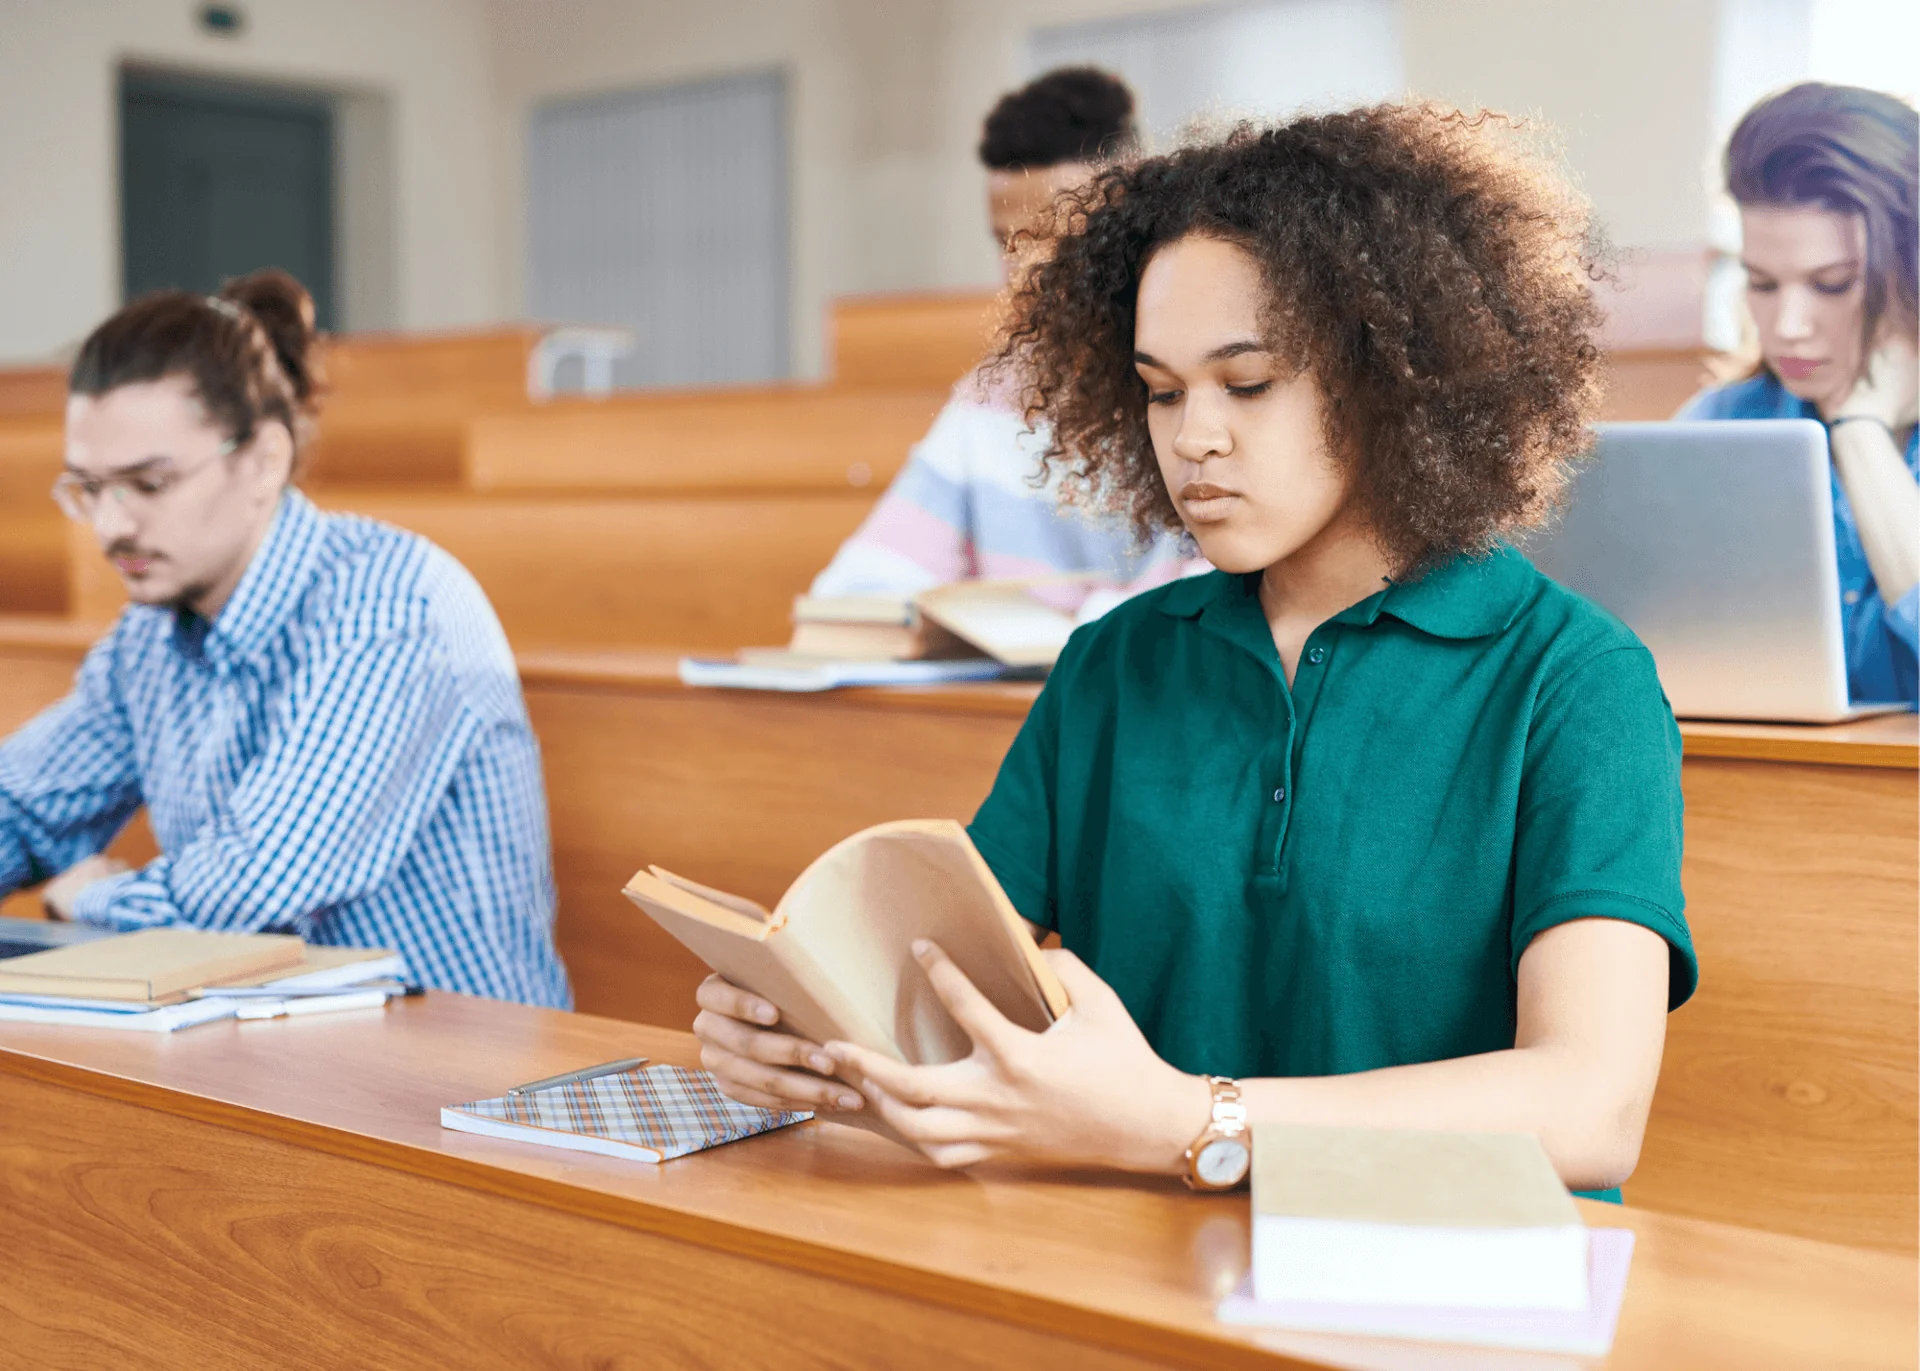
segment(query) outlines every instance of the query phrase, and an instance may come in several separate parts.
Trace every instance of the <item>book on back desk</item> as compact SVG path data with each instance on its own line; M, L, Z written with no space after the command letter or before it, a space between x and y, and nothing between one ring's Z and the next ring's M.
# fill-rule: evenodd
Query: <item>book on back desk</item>
M177 927L147 929L17 957L0 964L0 993L154 1003L179 997L195 987L299 967L304 960L305 947L299 936L283 934L232 934Z

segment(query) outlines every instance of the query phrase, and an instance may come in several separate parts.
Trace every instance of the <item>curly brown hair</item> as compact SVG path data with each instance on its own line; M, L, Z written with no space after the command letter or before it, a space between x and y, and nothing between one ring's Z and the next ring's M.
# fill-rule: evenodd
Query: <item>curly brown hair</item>
M1239 244L1257 260L1270 289L1267 330L1280 357L1311 372L1324 391L1328 446L1352 473L1352 494L1374 537L1403 572L1490 547L1504 535L1544 520L1591 440L1587 427L1601 396L1596 248L1585 205L1503 115L1466 115L1443 106L1387 104L1262 126L1243 124L1216 140L1110 169L1061 202L1056 226L1039 234L1040 251L1018 280L989 375L1016 382L1027 418L1052 424L1045 474L1060 481L1068 499L1128 513L1142 534L1181 526L1148 439L1146 389L1133 367L1136 293L1155 249L1195 233Z

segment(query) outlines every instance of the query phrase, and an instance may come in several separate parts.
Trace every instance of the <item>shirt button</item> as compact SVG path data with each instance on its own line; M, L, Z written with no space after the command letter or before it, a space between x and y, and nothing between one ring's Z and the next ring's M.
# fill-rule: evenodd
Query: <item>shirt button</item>
M1848 605L1855 605L1861 600L1861 591L1850 589L1844 593L1843 598L1844 603Z
M1284 787L1274 789L1273 798L1275 803L1283 802L1286 797L1286 791Z
M1324 648L1317 646L1309 650L1307 656L1310 663L1317 665L1323 662L1326 654Z

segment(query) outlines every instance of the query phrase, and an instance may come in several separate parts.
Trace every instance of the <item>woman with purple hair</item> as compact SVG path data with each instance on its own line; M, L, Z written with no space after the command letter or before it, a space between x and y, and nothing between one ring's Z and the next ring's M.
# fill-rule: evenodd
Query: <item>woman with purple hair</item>
M1749 378L1695 396L1678 417L1696 419L1818 418L1829 427L1834 473L1833 500L1850 690L1855 701L1916 701L1916 641L1920 636L1920 447L1916 442L1916 257L1920 244L1916 221L1920 119L1912 106L1888 94L1807 82L1764 100L1747 113L1732 135L1724 157L1727 189L1740 208L1749 308L1759 335L1761 359Z

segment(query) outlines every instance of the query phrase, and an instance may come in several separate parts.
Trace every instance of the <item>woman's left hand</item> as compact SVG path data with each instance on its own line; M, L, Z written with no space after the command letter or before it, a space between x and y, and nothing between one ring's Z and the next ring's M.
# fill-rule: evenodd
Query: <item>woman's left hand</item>
M1087 1165L1150 1173L1174 1173L1183 1170L1185 1149L1208 1123L1212 1091L1204 1078L1179 1072L1154 1053L1115 992L1069 951L1043 952L1071 996L1072 1008L1043 1034L1014 1025L995 1009L938 946L922 941L913 949L936 994L975 1045L969 1057L946 1065L910 1066L843 1041L825 1045L846 1076L857 1081L875 1113L940 1167L960 1168L998 1157L1017 1157L1064 1165Z

